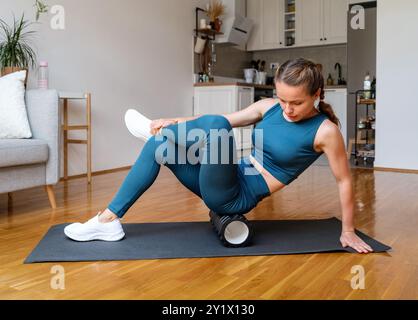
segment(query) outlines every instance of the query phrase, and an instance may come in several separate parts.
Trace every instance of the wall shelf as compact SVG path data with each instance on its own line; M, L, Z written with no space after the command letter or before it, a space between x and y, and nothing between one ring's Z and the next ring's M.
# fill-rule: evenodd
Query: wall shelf
M194 31L196 39L199 35L200 34L204 34L208 40L210 40L215 41L216 35L222 35L225 33L219 32L215 31L217 30L209 29L200 29L199 26L199 12L203 12L206 13L207 11L201 8L197 7L195 9L195 27Z
M209 29L194 29L194 31L196 34L199 33L209 35L215 36L216 35L222 35L225 33L219 32L215 31L217 30Z

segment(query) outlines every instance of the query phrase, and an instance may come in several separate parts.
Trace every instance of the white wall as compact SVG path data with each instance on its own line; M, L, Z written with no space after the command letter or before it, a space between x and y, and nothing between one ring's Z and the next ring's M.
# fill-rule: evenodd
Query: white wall
M45 0L49 5L62 4L66 11L66 29L62 31L53 31L48 24L52 15L42 17L38 35L35 41L39 60L47 60L50 65L50 87L65 91L88 91L92 92L93 152L93 171L98 171L132 165L144 144L130 135L125 127L123 120L124 113L128 107L134 106L150 118L154 119L163 117L186 116L192 114L192 95L194 6L195 0L87 0ZM34 0L0 0L0 18L10 21L13 12L18 17L24 10L27 18L34 19ZM86 169L86 154L84 146L71 145L69 149L69 175L84 173ZM75 105L70 114L71 124L79 123L84 121L84 109L79 105ZM76 139L85 137L81 132L73 132L70 136ZM35 85L33 72L29 84Z
M418 1L414 0L379 0L377 11L377 94L376 121L376 155L375 166L379 167L418 170L418 83L417 79L418 71Z

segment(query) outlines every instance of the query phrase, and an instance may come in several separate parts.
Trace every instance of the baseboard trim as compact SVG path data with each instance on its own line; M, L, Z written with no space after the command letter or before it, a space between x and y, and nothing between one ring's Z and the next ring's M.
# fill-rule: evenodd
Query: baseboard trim
M392 168L378 167L374 167L374 170L379 171L392 172L403 173L418 174L418 170L408 169L400 169Z
M112 173L128 170L132 168L132 166L125 166L127 167L122 167L118 168L110 169L99 171L92 172L92 176L94 176ZM59 181L65 181L82 178L86 178L87 177L87 173L83 174L70 176L69 175L67 180L65 180L62 176Z
M354 167L351 169L366 169L378 171L391 172L403 173L418 174L418 170L408 169L398 169L394 168L378 167L370 168ZM92 172L92 176L94 176L112 173L128 170L129 170L133 167L131 166L125 166L127 167L122 167L118 168L110 169L99 171ZM70 176L69 176L67 181L70 180L82 178L86 178L87 177L87 173L78 175ZM60 178L60 181L65 181L64 178Z

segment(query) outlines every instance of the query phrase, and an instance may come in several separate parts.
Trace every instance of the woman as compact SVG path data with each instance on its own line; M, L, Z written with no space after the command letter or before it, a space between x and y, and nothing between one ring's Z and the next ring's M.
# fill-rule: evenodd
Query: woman
M152 185L158 175L161 164L167 166L182 183L186 187L202 199L208 207L219 214L247 213L256 206L258 202L290 184L324 152L327 156L331 169L337 181L342 209L342 230L340 240L343 247L349 246L363 254L374 250L356 235L354 229L354 207L352 183L343 139L338 127L339 122L330 105L324 102L324 79L317 65L310 61L301 58L285 62L276 72L275 82L278 99L267 99L259 101L240 111L223 115L207 115L185 118L149 120L137 112L134 123L127 122L128 127L132 133L146 141L139 157L130 171L117 194L106 209L85 223L74 223L65 228L66 235L76 241L102 240L107 241L116 241L123 238L124 234L120 220L137 199ZM257 123L252 138L255 147L251 155L235 163L236 152L234 138L229 139L233 127L246 126ZM183 134L190 134L195 130L203 132L201 145L195 150L194 140L181 139L183 129ZM179 159L180 154L197 154L193 151L198 151L199 162L194 161L188 156L181 163ZM225 146L229 161L219 163L219 156L225 156ZM257 129L262 131L262 142L256 134ZM164 145L167 151L167 155L160 149Z

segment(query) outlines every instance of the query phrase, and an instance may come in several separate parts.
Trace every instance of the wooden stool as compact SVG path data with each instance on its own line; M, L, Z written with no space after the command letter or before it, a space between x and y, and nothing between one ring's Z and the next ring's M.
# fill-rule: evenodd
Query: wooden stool
M91 93L76 93L60 92L59 96L63 101L64 106L63 119L63 123L62 127L63 131L64 143L63 150L64 148L64 180L68 180L68 144L85 144L87 147L87 178L89 185L91 182L91 127ZM87 124L83 125L75 125L69 126L68 119L68 114L69 100L86 100L86 120ZM68 139L68 132L76 130L86 130L87 136L86 140L80 140Z

